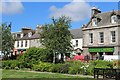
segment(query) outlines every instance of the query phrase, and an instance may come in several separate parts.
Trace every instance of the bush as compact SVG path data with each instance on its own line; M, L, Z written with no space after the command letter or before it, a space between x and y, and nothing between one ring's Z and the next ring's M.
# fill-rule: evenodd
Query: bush
M2 61L2 68L5 69L15 69L17 66L19 69L19 61L17 60L5 60L7 61Z
M49 50L48 49L40 48L32 47L28 49L27 49L26 53L25 53L21 56L19 60L20 60L20 62L24 65L22 67L28 68L32 68L34 63L35 64L36 64L40 61L47 62L52 61L50 56L51 54Z
M54 64L51 69L51 72L64 73L68 73L69 67L70 65L67 63L62 64L58 63L60 64Z
M37 64L33 64L33 68L32 69L36 71L40 71L45 72L45 71L49 72L51 67L52 67L53 64L44 62L40 62Z
M89 66L87 69L87 74L92 75L94 74L94 68L113 68L113 61L109 61L101 60L93 60L95 61L90 61Z
M71 74L82 74L83 72L83 68L81 67L85 64L83 62L79 61L70 61L68 62L70 65L68 73Z

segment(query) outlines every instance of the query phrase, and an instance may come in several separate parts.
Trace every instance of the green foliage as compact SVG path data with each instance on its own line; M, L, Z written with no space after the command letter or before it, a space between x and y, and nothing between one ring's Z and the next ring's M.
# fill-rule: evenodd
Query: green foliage
M26 68L29 66L27 65L32 65L31 69L36 71L47 72L63 73L70 74L84 74L85 71L87 73L85 74L92 75L94 74L94 68L113 68L113 61L104 61L102 60L90 61L90 63L84 63L80 61L69 61L64 63L54 64L46 62L38 61L38 62L33 64L31 63L26 63L16 60L5 60L7 61L2 61L2 68L5 69L21 69Z
M89 66L87 70L87 72L89 75L93 75L94 71L94 68L113 68L113 61L109 61L99 60L93 60L95 61L90 61Z
M79 61L71 61L67 63L71 64L70 65L68 74L69 73L70 74L82 74L83 70L82 68L83 64L83 62Z
M54 64L51 69L51 72L63 73L76 74L82 73L82 71L81 67L83 63L79 61L70 61L68 62L67 62L63 64Z
M96 63L95 68L113 68L113 62L101 60L96 60L97 65Z
M40 71L44 72L45 71L49 72L51 67L52 67L53 64L44 62L40 62L37 64L33 64L33 70L38 71Z
M20 61L24 66L24 67L28 68L32 68L33 64L35 64L39 62L39 61L48 62L52 61L50 55L51 57L50 52L48 49L40 48L32 47L28 49L27 49L26 53L21 56L19 60L20 60Z
M5 69L14 69L19 68L17 69L21 68L19 66L19 61L15 60L5 60L7 61L2 61L2 68Z
M59 64L61 63L57 64L54 64L51 69L50 71L52 72L63 73L68 73L68 70L70 65L66 63L64 64Z
M68 18L64 16L63 16L58 19L54 19L54 18L52 19L53 23L49 24L43 25L42 30L40 33L40 41L42 44L43 45L47 48L49 49L54 53L58 53L62 55L61 61L62 60L63 62L63 56L64 54L69 52L72 48L71 44L70 40L71 42L72 35L69 30L70 26L71 28L70 22L71 24L71 20Z
M120 60L118 60L118 68L120 68Z
M10 51L13 50L14 46L14 40L11 33L11 23L8 25L5 23L0 26L1 28L2 26L2 35L1 33L2 37L2 42L1 40L2 44L2 50L1 50L4 55L5 55L4 58L4 59L8 59L8 55L12 52Z

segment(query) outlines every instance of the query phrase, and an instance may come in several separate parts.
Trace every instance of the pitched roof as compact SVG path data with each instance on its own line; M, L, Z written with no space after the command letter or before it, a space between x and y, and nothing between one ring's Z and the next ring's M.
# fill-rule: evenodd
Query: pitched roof
M71 34L72 34L74 39L82 38L83 36L81 35L83 35L81 27L80 29L74 29L70 30ZM26 40L35 39L39 39L40 35L37 33L32 33L34 34L30 37L29 38L28 34L29 33L25 34L24 35L22 38L18 37L16 37L16 40Z
M71 34L72 34L74 39L83 38L83 33L81 28L79 29L74 29L70 30Z
M105 26L110 25L114 25L116 24L112 24L111 21L111 15L114 13L119 16L120 16L120 10L116 10L118 11L114 11L108 12L98 13L97 15L93 15L93 16L88 23L86 27L91 27L91 22L93 17L95 17L102 20L99 21L101 22L98 22L97 26ZM120 23L120 19L118 19L118 23Z
M37 33L33 34L34 35L30 38L35 39L39 39L40 35Z

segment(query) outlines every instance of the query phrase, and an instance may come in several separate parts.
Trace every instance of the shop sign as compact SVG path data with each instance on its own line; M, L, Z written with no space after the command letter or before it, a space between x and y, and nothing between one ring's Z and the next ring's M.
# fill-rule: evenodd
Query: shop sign
M89 52L114 52L114 48L89 48Z

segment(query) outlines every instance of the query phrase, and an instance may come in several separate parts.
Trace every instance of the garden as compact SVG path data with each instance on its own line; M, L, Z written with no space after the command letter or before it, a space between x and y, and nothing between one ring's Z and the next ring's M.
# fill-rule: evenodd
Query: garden
M94 68L114 68L114 61L109 61L99 60L89 61L88 63L86 62L82 62L78 60L73 60L67 61L60 63L52 63L52 58L50 56L50 51L49 51L46 49L33 47L31 48L30 48L26 51L27 52L21 55L18 55L16 59L14 60L4 60L3 59L1 68L3 69L3 72L7 70L13 70L17 71L21 70L23 71L27 70L28 71L45 72L57 73L64 74L81 75L89 75L93 76L94 72Z

